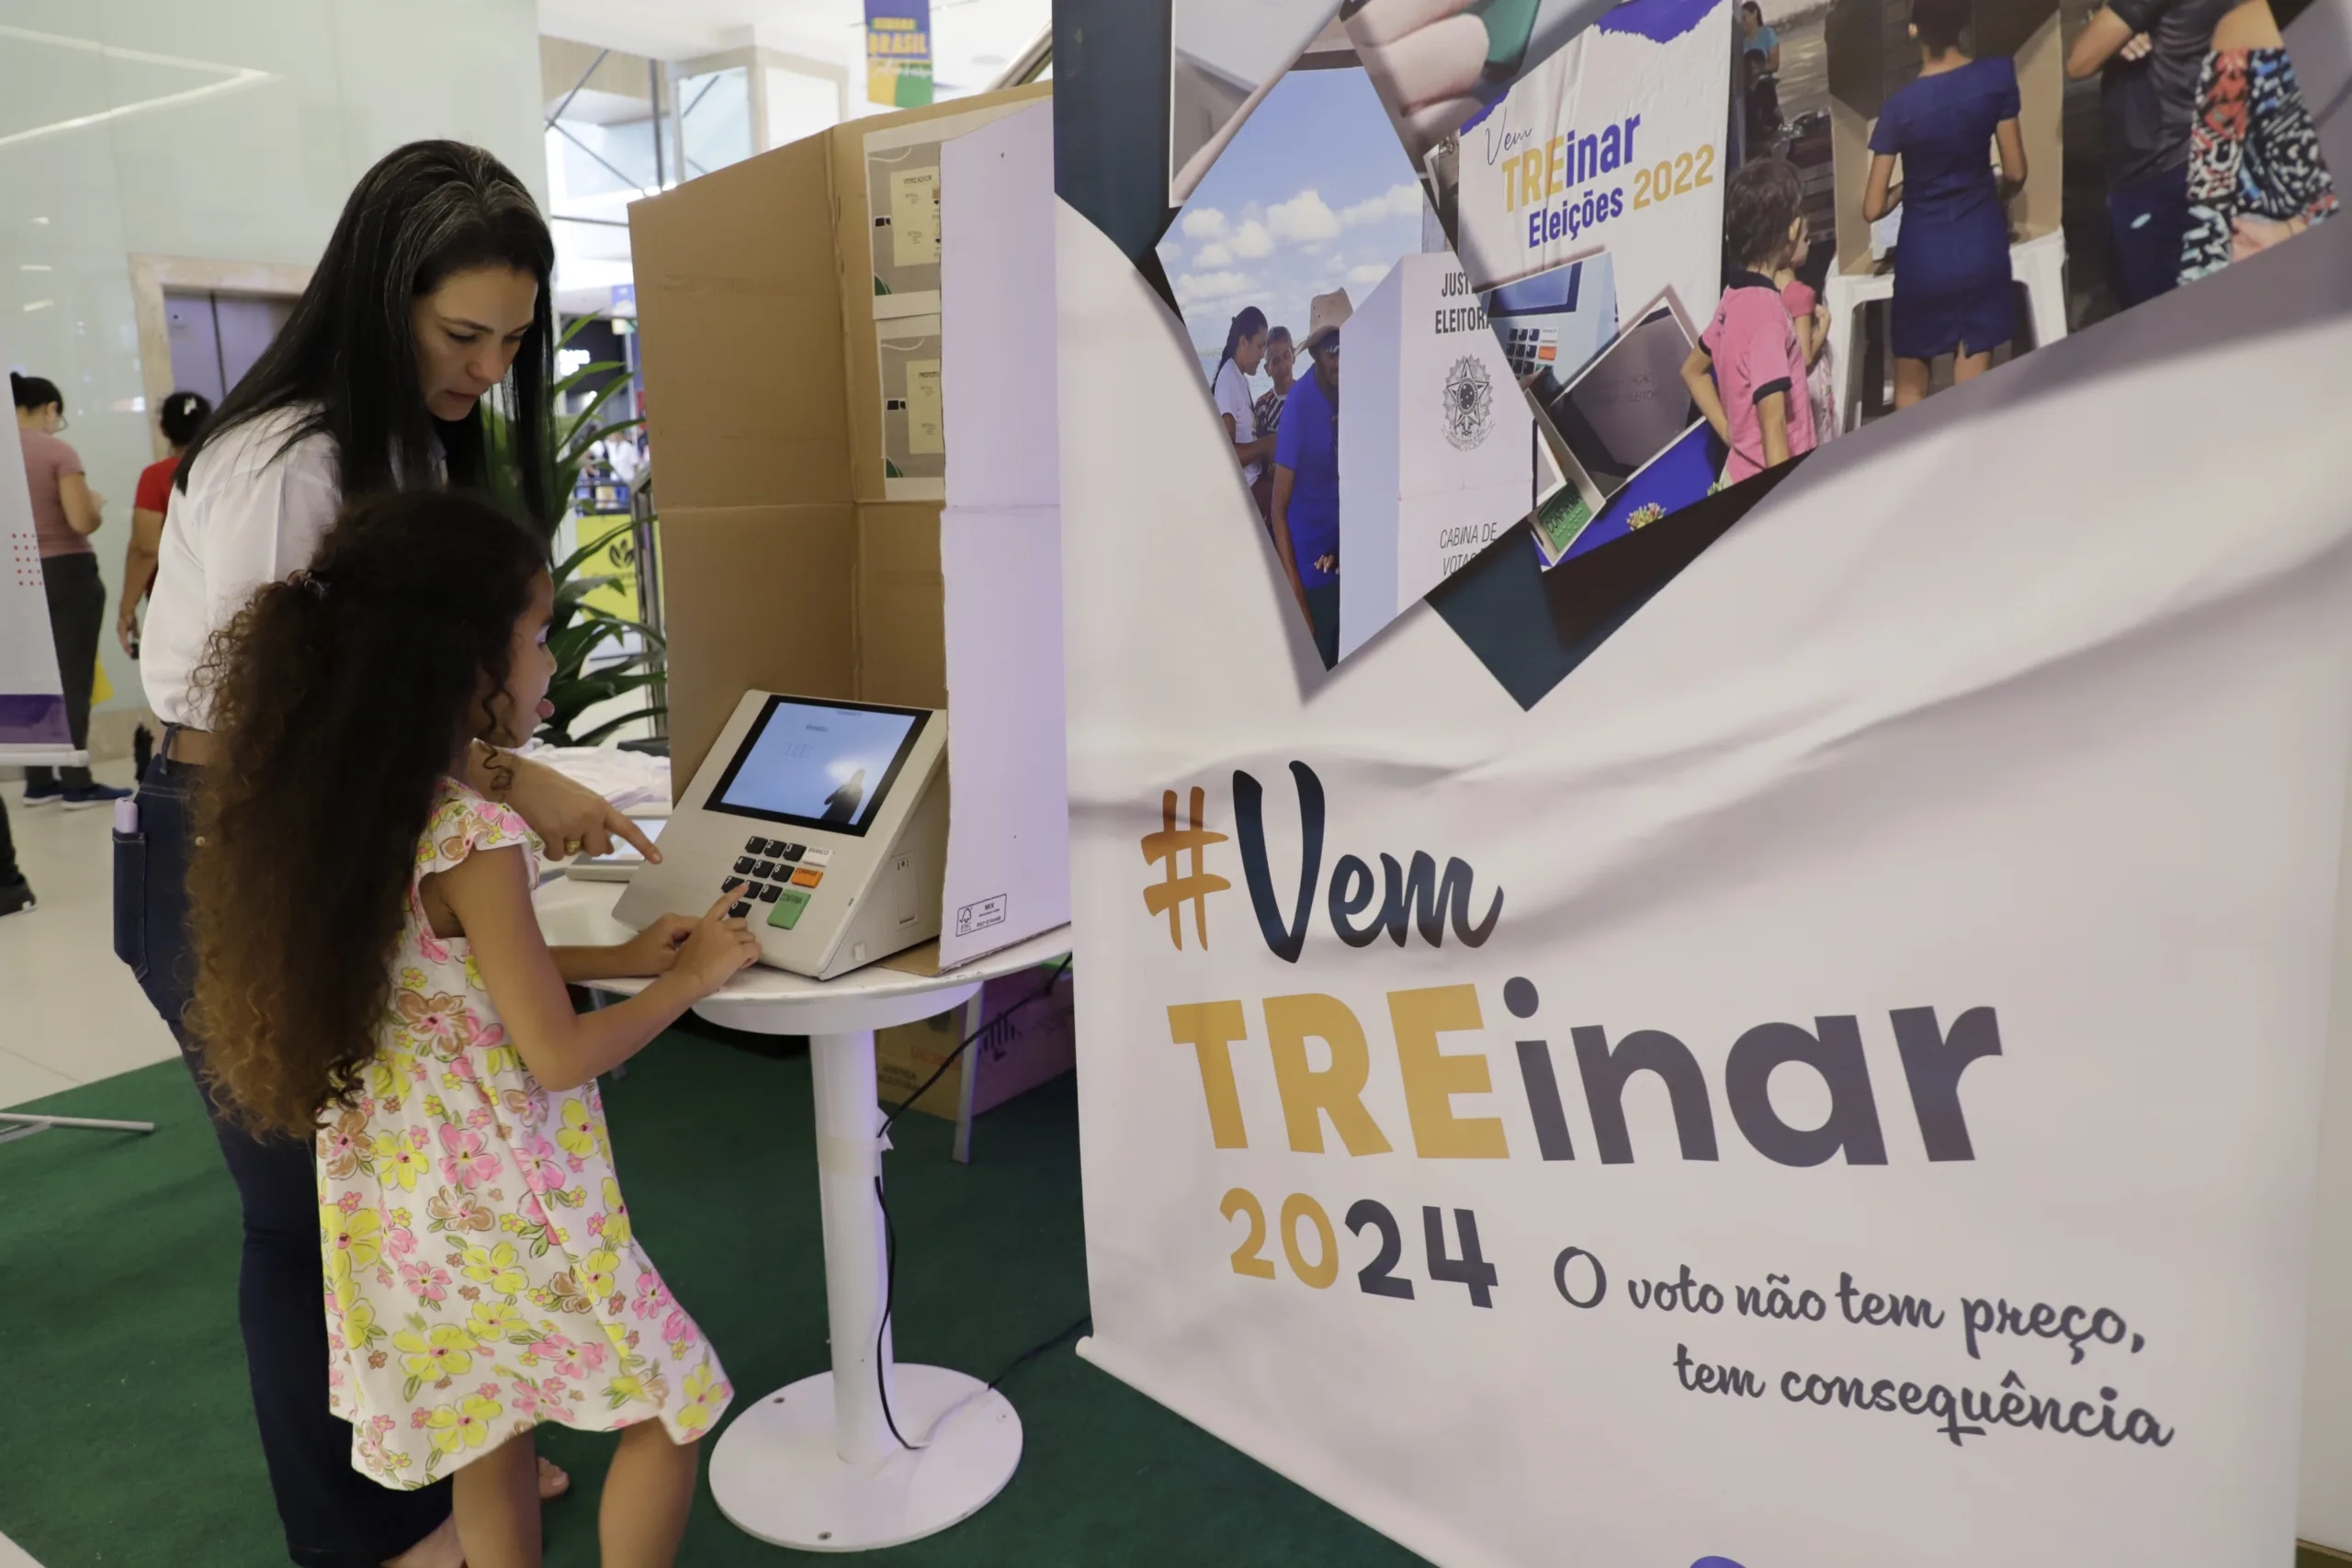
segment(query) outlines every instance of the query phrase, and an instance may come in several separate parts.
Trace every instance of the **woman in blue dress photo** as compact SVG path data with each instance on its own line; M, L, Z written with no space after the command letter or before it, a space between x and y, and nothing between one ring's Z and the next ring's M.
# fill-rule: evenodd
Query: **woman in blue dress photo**
M1862 213L1873 224L1900 206L1904 210L1895 249L1890 345L1894 358L1894 408L1907 408L1928 396L1932 360L1951 353L1955 382L1971 380L1990 367L1993 351L2015 333L2007 201L2024 186L2028 167L2018 121L2020 96L2014 63L2007 55L1974 59L1960 46L1971 15L1970 0L1912 0L1909 30L1921 53L1919 74L1888 98L1871 137L1871 158ZM1899 158L1903 182L1894 183Z

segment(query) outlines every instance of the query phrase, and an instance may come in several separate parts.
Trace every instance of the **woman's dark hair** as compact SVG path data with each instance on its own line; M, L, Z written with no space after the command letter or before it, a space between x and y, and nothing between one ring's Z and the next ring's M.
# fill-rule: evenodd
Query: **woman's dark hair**
M1917 34L1918 41L1932 53L1940 55L1959 47L1963 32L1972 21L1973 10L1971 0L1911 0L1910 20Z
M56 385L45 378L24 376L11 371L10 379L15 405L19 409L30 411L54 405L62 408L63 399Z
M1213 389L1226 363L1233 358L1239 343L1267 329L1267 318L1259 307L1248 306L1232 317L1223 352L1210 379Z
M403 924L410 879L440 781L477 725L480 682L504 683L516 625L548 559L537 533L479 498L429 491L379 493L349 504L322 543L310 570L262 588L210 645L199 680L209 697L221 760L206 770L198 804L200 832L189 878L198 981L187 1021L206 1044L207 1069L225 1102L252 1128L308 1135L324 1106L351 1103L390 998L389 963Z
M159 415L159 425L167 441L175 446L186 447L196 436L213 410L211 400L194 391L181 390L173 392L162 403Z
M1733 175L1725 194L1725 236L1734 266L1757 269L1778 259L1787 243L1789 229L1802 211L1804 194L1801 178L1790 164L1775 157L1759 157L1744 164Z
M533 321L503 384L517 489L531 519L551 518L550 476L553 245L546 224L524 185L489 152L454 141L412 142L385 156L364 175L350 196L314 274L283 328L186 453L175 481L184 492L202 450L227 432L276 411L316 405L286 438L286 446L320 432L335 441L341 491L346 495L430 482L437 445L451 487L483 490L488 461L481 408L458 422L437 421L427 409L417 367L412 305L458 272L502 266L530 275L538 284Z
M1744 0L1741 9L1745 15L1753 18L1761 26L1763 18L1758 0Z

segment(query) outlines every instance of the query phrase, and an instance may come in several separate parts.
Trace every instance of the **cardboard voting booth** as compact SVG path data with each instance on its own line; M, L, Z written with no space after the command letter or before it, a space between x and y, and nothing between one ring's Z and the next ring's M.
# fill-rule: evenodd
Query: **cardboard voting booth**
M1057 618L1049 665L992 658L992 648L1026 643L1015 626L950 648L950 626L989 619L987 568L943 551L942 504L948 495L943 371L942 328L941 279L955 274L958 248L943 225L942 153L956 140L1046 96L1039 86L850 123L695 179L630 209L650 434L662 462L661 529L665 581L673 780L689 780L745 689L950 710L952 819L939 962L948 967L1064 923L1068 909ZM1051 748L1033 743L1046 725L1020 720L1034 703L1050 703ZM973 843L1014 844L1012 852L975 853ZM1056 823L1046 841L1030 824ZM1050 164L1035 176L1050 192Z

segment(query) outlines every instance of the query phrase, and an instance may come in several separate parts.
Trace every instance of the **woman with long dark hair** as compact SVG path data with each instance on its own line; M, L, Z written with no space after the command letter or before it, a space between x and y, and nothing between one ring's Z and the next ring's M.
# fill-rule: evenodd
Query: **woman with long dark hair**
M1242 470L1242 476L1263 519L1267 515L1271 491L1267 460L1272 454L1273 437L1256 429L1253 398L1248 378L1256 372L1265 351L1268 324L1262 310L1248 305L1231 319L1225 345L1212 378L1212 396Z
M58 434L66 427L62 394L52 380L10 373L10 378L55 654L61 676L72 745L78 750L85 747L107 592L88 536L101 526L103 500L89 488L80 457ZM60 803L70 810L107 805L128 793L96 782L86 766L27 768L25 801L29 807Z
M351 194L307 288L281 333L192 441L180 464L147 617L141 663L148 702L166 729L139 793L137 830L118 836L117 943L204 1085L203 1043L183 1024L193 986L187 886L191 799L219 751L208 729L209 696L198 678L212 640L263 587L305 569L346 495L428 488L488 489L492 461L505 461L532 519L548 515L553 243L527 190L492 154L447 141L410 143L378 162ZM307 1568L455 1568L460 1561L446 1484L395 1494L350 1469L351 1431L328 1410L329 1345L319 1285L319 1233L312 1151L301 1139L252 1134L207 1096L218 1139L238 1187L245 1223L239 1309L258 1423L290 1558ZM659 856L603 798L504 751L477 744L468 755L469 784L514 808L549 846L607 853L616 834ZM495 392L510 434L494 458L481 400Z

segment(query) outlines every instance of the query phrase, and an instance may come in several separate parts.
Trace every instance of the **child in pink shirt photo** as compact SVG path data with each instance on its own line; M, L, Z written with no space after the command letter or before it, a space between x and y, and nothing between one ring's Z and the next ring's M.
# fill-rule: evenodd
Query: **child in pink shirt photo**
M1748 163L1734 174L1725 195L1725 229L1735 266L1711 323L1683 365L1682 377L1694 403L1728 450L1720 483L1730 486L1813 449L1816 443L1815 416L1807 388L1810 355L1773 275L1792 267L1803 253L1805 234L1800 178L1789 164L1769 156Z

